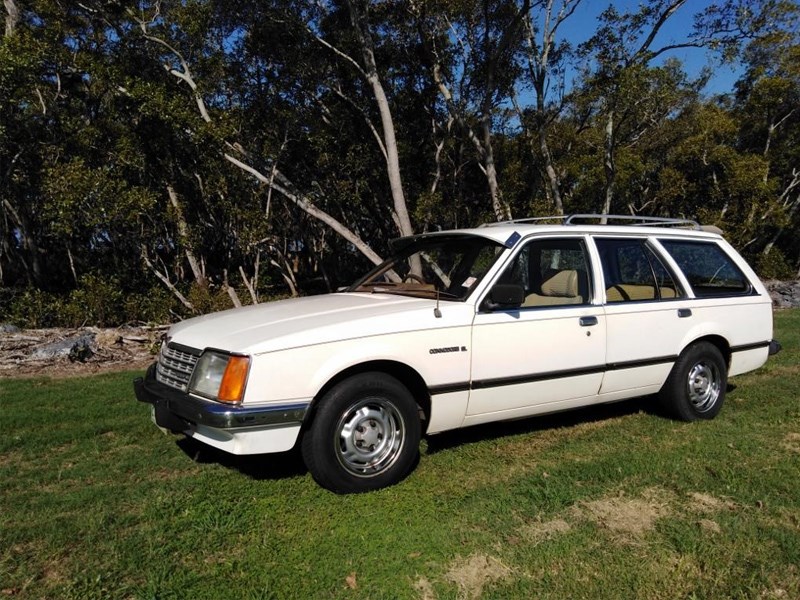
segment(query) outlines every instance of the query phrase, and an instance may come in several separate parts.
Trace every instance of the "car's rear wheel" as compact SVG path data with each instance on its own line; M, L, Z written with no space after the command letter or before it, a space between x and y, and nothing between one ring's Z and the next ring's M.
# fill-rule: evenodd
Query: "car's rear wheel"
M676 418L687 421L714 418L720 411L724 401L727 384L727 368L726 363L719 349L711 342L699 342L690 346L680 355L660 393L661 404Z
M406 476L417 461L421 428L417 405L407 388L392 376L377 371L355 375L337 384L321 398L311 425L304 435L301 444L304 462L315 480L324 487L337 493L353 493L369 491L395 484Z

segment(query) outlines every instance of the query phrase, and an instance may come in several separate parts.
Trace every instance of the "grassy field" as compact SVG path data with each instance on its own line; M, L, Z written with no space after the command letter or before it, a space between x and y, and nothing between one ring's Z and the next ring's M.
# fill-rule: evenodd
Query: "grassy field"
M800 311L776 313L777 336L785 348L763 370L733 379L725 408L715 421L690 424L674 422L651 411L652 400L642 399L563 415L476 428L427 439L417 471L399 486L366 495L339 497L317 487L294 454L238 460L207 453L196 457L195 449L160 433L149 421L148 407L134 400L130 373L71 379L25 379L0 381L0 598L441 598L800 598Z

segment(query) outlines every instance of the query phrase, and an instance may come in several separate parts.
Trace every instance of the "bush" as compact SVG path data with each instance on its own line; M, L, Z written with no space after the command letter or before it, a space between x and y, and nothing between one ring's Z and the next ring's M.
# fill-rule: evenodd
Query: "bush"
M41 328L59 326L64 304L63 299L53 294L48 293L35 288L27 288L14 295L10 303L8 313L10 322L20 327L33 328Z
M120 289L119 281L115 278L106 279L92 273L80 277L80 287L71 292L62 310L61 319L64 326L71 327L79 327L87 324L102 327L118 325L125 321L123 301L123 295Z
M795 278L795 271L785 258L783 254L780 250L773 248L769 254L765 256L761 253L756 260L754 266L760 278L764 280L769 279L787 280Z
M117 278L105 278L92 273L81 277L79 286L67 295L56 295L33 288L10 290L6 289L0 297L0 305L7 316L0 320L6 320L20 327L33 328L58 327L78 327L86 325L102 327L113 327L132 322L167 323L172 320L171 309L176 308L177 302L169 292L160 287L154 287L143 293L128 293L123 290Z
M136 293L125 295L124 306L125 322L132 322L141 321L153 324L164 324L172 321L174 317L174 312L182 308L172 294L160 286L154 286L144 294Z
M205 285L193 283L186 298L194 305L195 314L204 314L232 308L231 300L227 292L220 287Z

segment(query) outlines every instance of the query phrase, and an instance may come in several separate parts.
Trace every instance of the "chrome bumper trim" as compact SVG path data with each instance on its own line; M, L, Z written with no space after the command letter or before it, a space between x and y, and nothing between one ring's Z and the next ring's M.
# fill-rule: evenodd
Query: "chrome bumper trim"
M158 382L155 378L155 365L151 365L144 378L134 379L134 389L138 400L155 406L157 423L171 430L184 431L190 429L191 425L202 425L217 429L229 429L264 427L281 427L301 425L310 405L310 401L300 402L292 402L263 406L233 406L195 397Z

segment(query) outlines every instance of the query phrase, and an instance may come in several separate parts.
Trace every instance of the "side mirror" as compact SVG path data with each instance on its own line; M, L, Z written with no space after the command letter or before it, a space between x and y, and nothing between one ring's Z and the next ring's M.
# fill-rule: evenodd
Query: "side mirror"
M519 308L525 300L525 291L522 286L515 284L496 284L491 290L485 304L489 310L506 310Z

